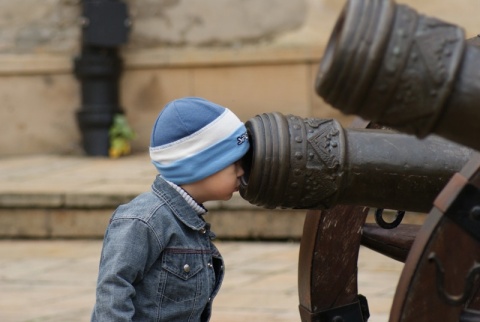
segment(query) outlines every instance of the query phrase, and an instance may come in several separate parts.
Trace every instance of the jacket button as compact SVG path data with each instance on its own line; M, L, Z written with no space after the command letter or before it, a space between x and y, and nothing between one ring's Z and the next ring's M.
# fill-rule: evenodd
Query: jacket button
M210 263L209 263L206 265L210 268L211 268L214 266Z
M190 272L190 266L187 264L185 264L183 268L186 273Z
M203 235L204 234L206 233L206 229L205 228L201 228L200 231Z

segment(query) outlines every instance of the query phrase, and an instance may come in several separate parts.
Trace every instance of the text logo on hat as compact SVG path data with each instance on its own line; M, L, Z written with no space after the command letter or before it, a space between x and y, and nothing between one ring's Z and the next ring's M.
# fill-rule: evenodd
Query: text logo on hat
M247 140L248 142L248 136L247 132L246 132L241 135L242 136L237 137L237 144L240 145L246 142Z

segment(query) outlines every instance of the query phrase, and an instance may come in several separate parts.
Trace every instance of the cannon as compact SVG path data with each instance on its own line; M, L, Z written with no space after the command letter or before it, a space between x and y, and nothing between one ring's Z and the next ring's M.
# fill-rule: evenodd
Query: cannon
M249 130L253 144L251 153L245 158L246 170L241 189L242 196L251 202L269 208L279 207L308 208L300 248L298 281L301 322L364 322L369 320L368 300L359 293L357 282L359 246L364 244L405 263L394 296L388 322L480 321L480 153L480 112L477 107L480 96L480 42L478 37L466 39L462 28L419 13L409 7L390 0L347 0L335 25L320 63L315 86L316 93L332 106L346 113L363 117L358 123L365 130L341 129L332 121L303 120L290 116L264 115L250 121ZM371 207L423 210L430 207L425 223L416 226L396 223L383 229L365 222ZM444 151L440 146L454 142L472 149L467 152L459 146L449 145ZM329 129L323 134L314 134L321 127ZM418 142L407 136L401 136L399 132L417 137ZM384 128L382 132L370 132L370 128ZM450 143L439 140L436 136L447 139ZM415 195L408 195L409 189L415 191Z
M387 0L350 0L346 4L335 25L320 63L315 85L315 90L326 102L345 113L358 115L367 120L395 128L403 132L413 134L421 138L433 133L480 151L480 141L477 136L480 131L480 69L478 65L480 58L479 36L466 40L464 30L459 27L428 16L418 14L413 8Z
M472 170L472 162L477 154L475 150L434 135L423 139L364 121L362 128L343 128L335 119L304 118L275 112L261 114L247 121L246 126L252 147L243 160L245 172L241 180L240 193L243 198L253 204L267 208L285 208L310 209L305 220L299 259L299 282L300 312L303 322L324 321L362 321L368 321L368 304L365 298L357 293L356 284L357 262L359 246L363 245L392 258L407 263L407 259L416 256L410 254L417 236L426 234L419 225L400 224L404 211L429 212L443 190L453 180L453 186L458 185L458 175L464 168ZM385 209L401 209L402 214L392 222L384 221L381 212ZM377 208L375 215L377 225L364 223L370 208ZM408 308L404 311L414 315L390 321L417 321L418 316ZM480 255L476 249L470 256ZM403 314L403 309L397 309L397 314ZM464 242L474 248L475 243ZM443 200L445 212L448 207Z
M382 129L344 129L335 119L304 118L275 112L258 115L245 123L252 147L244 159L245 173L241 180L240 195L250 203L267 208L328 209L338 204L364 206L386 209L400 209L405 211L428 212L435 198L451 177L463 167L471 157L473 150L435 136L420 141L415 136Z

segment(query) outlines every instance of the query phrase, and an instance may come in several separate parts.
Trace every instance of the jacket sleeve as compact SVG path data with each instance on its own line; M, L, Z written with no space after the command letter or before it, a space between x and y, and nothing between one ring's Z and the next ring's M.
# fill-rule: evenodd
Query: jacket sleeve
M105 234L100 262L96 293L96 301L92 316L92 321L131 321L135 313L135 309L132 300L135 295L134 282L142 280L144 275L159 256L164 248L155 233L146 223L138 219L127 218L112 220Z

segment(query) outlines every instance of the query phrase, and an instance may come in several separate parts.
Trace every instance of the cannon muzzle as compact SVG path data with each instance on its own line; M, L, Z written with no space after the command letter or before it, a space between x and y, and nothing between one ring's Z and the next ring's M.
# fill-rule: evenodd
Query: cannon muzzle
M321 61L315 86L316 92L329 104L347 114L356 114L368 120L397 129L403 132L413 134L421 138L433 133L469 147L480 150L480 141L478 137L480 130L480 69L477 65L480 61L480 51L478 37L465 40L464 30L459 27L428 16L421 15L409 7L389 0L348 0L340 15L333 30Z
M265 113L250 119L246 124L251 142L251 148L244 159L245 173L241 180L240 195L250 203L267 208L327 209L338 204L363 206L410 211L426 212L430 210L434 199L455 172L459 171L469 159L473 151L465 147L436 136L421 140L411 135L388 130L360 129L345 129L336 121L332 119L302 118L297 116L278 113Z

